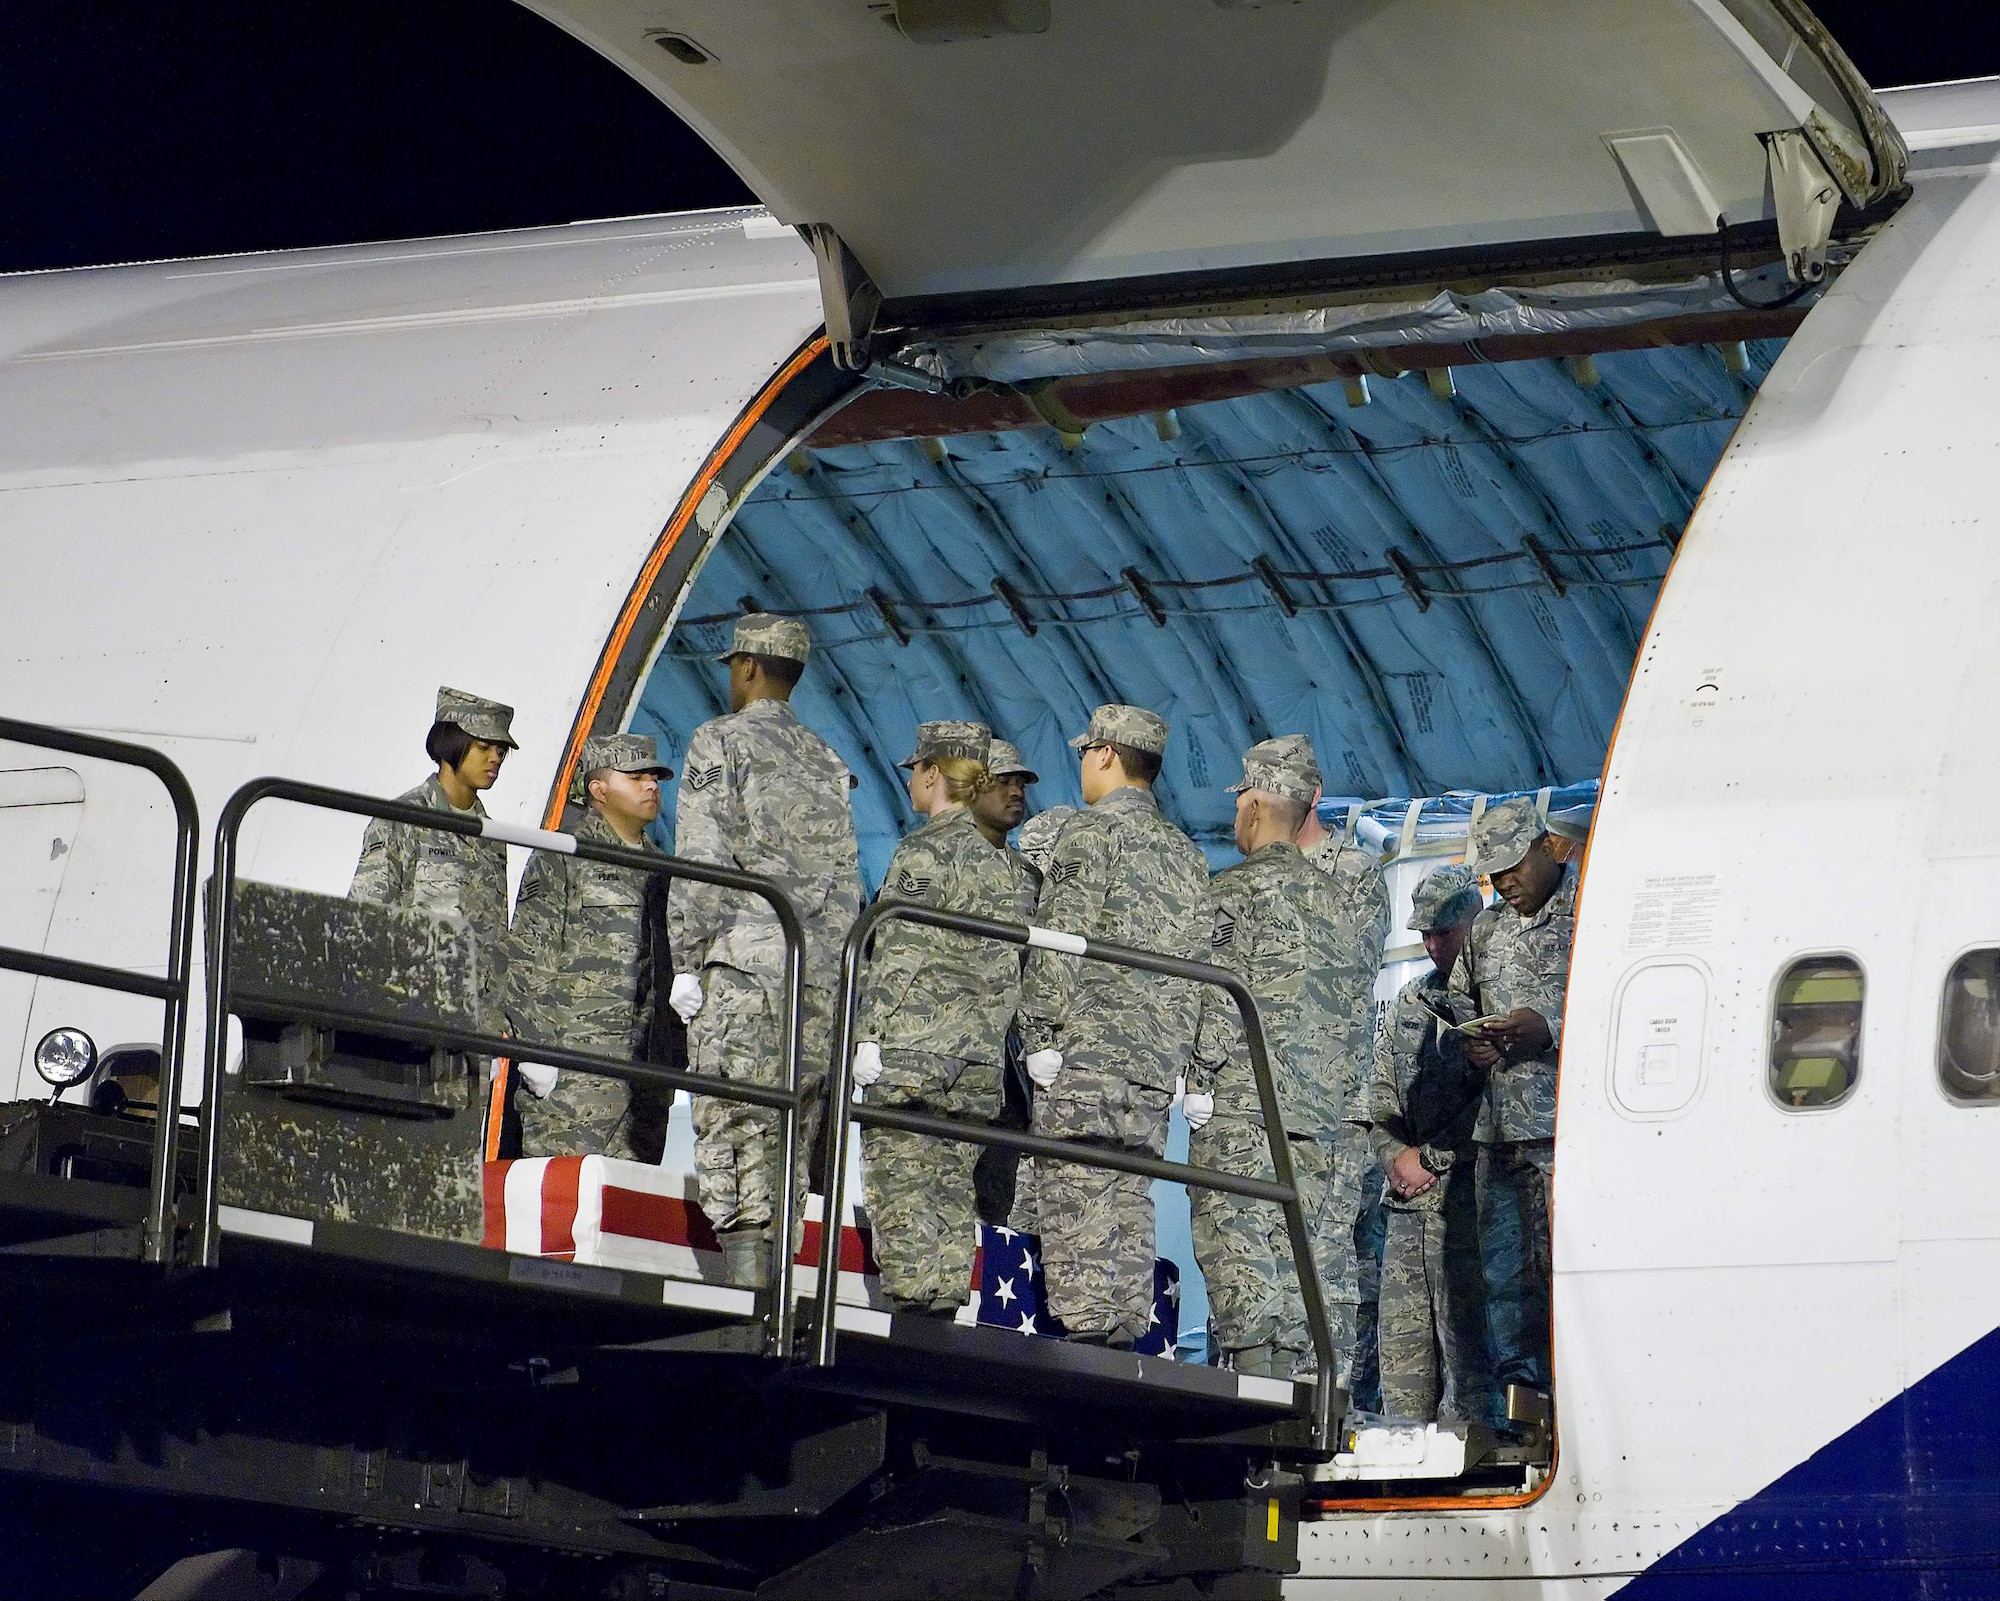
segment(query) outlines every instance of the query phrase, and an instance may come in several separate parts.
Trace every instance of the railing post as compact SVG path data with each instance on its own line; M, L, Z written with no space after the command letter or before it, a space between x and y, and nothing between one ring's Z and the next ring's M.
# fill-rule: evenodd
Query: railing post
M877 902L860 915L843 944L839 996L827 1082L825 1149L826 1168L822 1198L822 1232L817 1289L812 1365L824 1368L833 1364L837 1339L838 1272L842 1210L844 1206L851 1099L851 1064L859 980L860 952L876 925L893 911L894 903Z
M174 1192L179 1146L180 1090L187 1039L195 895L199 846L199 815L192 788L175 762L151 748L10 718L0 718L0 739L150 771L167 792L175 812L176 848L165 980L130 992L149 994L162 1001L161 1059L156 1097L156 1124L149 1176L148 1210L142 1237L142 1259L163 1266L173 1263L175 1231ZM101 968L95 976L74 981L106 983L117 975Z

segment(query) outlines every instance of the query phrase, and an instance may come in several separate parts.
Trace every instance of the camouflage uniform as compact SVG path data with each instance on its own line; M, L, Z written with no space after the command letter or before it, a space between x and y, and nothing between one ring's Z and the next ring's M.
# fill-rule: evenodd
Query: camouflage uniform
M1200 991L1186 982L1036 949L1026 961L1020 1020L1025 1051L1060 1050L1064 1060L1056 1082L1036 1094L1032 1127L1040 1135L1162 1155L1173 1087L1191 1055ZM1207 861L1188 838L1164 818L1149 787L1118 786L1065 824L1047 872L1035 922L1090 938L1184 958L1202 953L1210 924ZM1049 1310L1074 1336L1136 1340L1152 1316L1155 1226L1148 1179L1064 1163L1037 1163L1037 1205ZM1167 741L1165 720L1135 707L1100 707L1074 746L1111 741L1158 753Z
M841 946L858 913L861 893L848 768L821 738L803 725L787 701L764 699L700 725L689 738L678 798L675 853L684 858L770 877L788 893L803 924L805 982L801 1082L808 1090L821 1078L827 1060ZM677 880L669 895L669 930L677 968L700 975L705 1002L689 1025L692 1070L728 1079L776 1085L783 1077L784 945L776 914L758 897ZM775 1192L773 1114L719 1098L699 1097L693 1102L700 1204L719 1232L768 1226ZM729 657L741 653L805 660L806 630L794 620L758 615L739 619ZM811 1116L801 1122L796 1181L801 1184L814 1130Z
M1368 848L1329 834L1304 852L1306 860L1331 880L1335 888L1337 969L1333 985L1342 1003L1339 1056L1342 1114L1339 1121L1315 1133L1327 1175L1327 1195L1314 1230L1314 1253L1342 1366L1342 1385L1353 1385L1359 1366L1359 1352L1376 1293L1377 1259L1371 1250L1364 1259L1357 1248L1359 1223L1372 1197L1364 1180L1372 1162L1367 1142L1367 1085L1372 1069L1376 1011L1374 993L1389 929L1389 901L1379 862Z
M1483 1075L1464 1058L1464 1037L1443 1029L1439 1014L1465 1022L1472 1012L1464 997L1452 995L1447 976L1432 968L1400 990L1377 1037L1370 1090L1371 1142L1379 1169L1386 1224L1379 1327L1382 1409L1393 1416L1420 1421L1462 1421L1479 1405L1489 1384L1472 1169L1472 1130L1482 1099ZM1455 866L1433 870L1414 895L1411 926L1420 931L1454 927L1480 904L1476 881L1467 869ZM1389 1167L1414 1143L1437 1185L1404 1199L1386 1184Z
M504 991L508 925L506 846L496 841L377 819L367 824L360 855L348 893L349 898L419 910L435 917L461 919L471 928L479 965L483 1025L492 1025ZM434 721L455 724L474 738L516 749L510 730L513 708L446 687L438 691ZM436 774L397 798L400 803L445 812L455 812ZM476 795L467 815L486 818L486 811Z
M1316 1137L1339 1126L1343 1113L1345 996L1340 989L1340 904L1334 884L1309 866L1296 845L1286 841L1267 844L1211 880L1214 908L1210 961L1243 977L1258 1002L1270 1052L1270 1066L1308 1227L1326 1223L1326 1149ZM1273 1205L1197 1188L1190 1193L1194 1249L1211 1301L1211 1328L1220 1348L1233 1353L1268 1347L1277 1373L1315 1369L1284 1213ZM1234 1000L1222 990L1205 987L1187 1089L1215 1097L1212 1119L1190 1133L1190 1162L1248 1176L1270 1176L1269 1137ZM1320 778L1307 739L1286 736L1256 745L1245 757L1245 780L1230 792L1256 788L1310 805Z
M1549 1196L1552 1169L1557 1063L1575 917L1577 879L1573 866L1535 916L1523 919L1502 899L1482 912L1474 924L1453 981L1475 1002L1480 1015L1503 1015L1524 1006L1540 1014L1550 1027L1551 1045L1537 1057L1503 1063L1492 1070L1478 1130L1479 1213L1488 1284L1490 1333L1497 1384L1521 1383L1546 1391L1550 1386L1549 1297L1552 1277ZM1528 799L1514 799L1487 810L1474 831L1469 852L1474 871L1489 876L1518 864L1545 830ZM1514 1249L1495 1249L1498 1241L1518 1238Z
M1025 819L1016 836L1020 854L1038 875L1045 876L1064 828L1080 813L1076 807L1057 806Z
M855 1037L880 1046L884 1073L866 1093L869 1104L909 1107L975 1123L989 1120L999 1110L1005 1042L1019 1001L1020 957L1016 947L910 923L890 922L876 934ZM969 1292L977 1226L973 1172L978 1146L870 1128L862 1133L863 1183L883 1290L899 1305L943 1310L963 1304ZM888 867L882 899L964 912L1019 924L1033 915L1024 877L990 844L962 804L942 811L902 841ZM918 755L984 753L987 732L982 724L923 724Z
M554 852L536 852L523 877L514 912L506 1007L515 1035L526 1040L631 1060L640 1059L652 1007L649 914L660 910L656 881L629 870ZM660 1126L670 1093L647 1086L636 1092L623 1081L563 1068L545 1099L525 1087L515 1096L522 1124L522 1154L529 1157L590 1154L657 1160L657 1151L641 1152L632 1139L635 1106L641 1122ZM624 733L587 740L579 764L579 777L604 769L672 775L657 759L652 737ZM579 840L619 848L629 848L599 812L588 810L574 831ZM662 855L648 838L637 849Z
M975 1186L980 1221L1004 1228L1012 1223L1016 1207L1032 1211L1033 1173L1032 1160L1000 1147L981 1148L974 1162ZM997 1126L1025 1130L1030 1125L1033 1085L1026 1075L1019 1030L1010 1024L1007 1036L1000 1107L992 1120ZM1031 922L1039 896L1043 872L1019 849L1003 845L1002 853L1015 876L1021 911L1014 921ZM995 780L1017 774L1032 786L1040 777L1027 765L1018 746L997 737L991 741L987 766ZM1023 822L1018 837L1026 841L1031 831L1050 834L1046 844L1053 847L1053 833L1047 824L1035 830L1035 818ZM1066 819L1075 809L1059 808Z

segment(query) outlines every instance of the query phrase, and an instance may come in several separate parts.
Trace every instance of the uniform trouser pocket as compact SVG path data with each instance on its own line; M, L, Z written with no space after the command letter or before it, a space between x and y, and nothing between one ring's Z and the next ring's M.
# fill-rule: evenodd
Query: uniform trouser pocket
M1045 1305L1070 1333L1124 1334L1136 1340L1148 1328L1153 1308L1155 1231L1149 1179L1043 1158L1036 1161L1037 1221L1044 1254ZM1158 1156L1164 1153L1170 1097L1166 1091L1133 1084L1114 1074L1067 1067L1050 1088L1038 1093L1032 1117L1036 1134Z
M880 1128L862 1130L863 1188L883 1290L899 1302L962 1303L969 1296L978 1225L973 1171L980 1147ZM1000 1092L999 1066L901 1051L884 1051L885 1078L869 1095L870 1103L910 1108L972 1123L986 1123L997 1109Z

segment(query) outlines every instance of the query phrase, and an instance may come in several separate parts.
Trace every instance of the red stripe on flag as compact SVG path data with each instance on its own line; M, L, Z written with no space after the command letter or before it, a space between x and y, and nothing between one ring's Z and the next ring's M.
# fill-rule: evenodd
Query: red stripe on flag
M573 1258L576 1248L573 1230L577 1210L582 1157L556 1157L548 1160L544 1173L541 1195L541 1255Z
M483 1247L493 1249L506 1249L506 1235L505 1180L512 1161L483 1163L482 1172Z
M872 1237L857 1228L850 1226L843 1229L839 1267L841 1272L878 1276L880 1271L872 1253ZM817 1267L821 1248L821 1224L809 1220L804 1223L801 1248L795 1260L797 1265Z
M602 1227L606 1233L670 1244L687 1246L698 1251L718 1252L722 1249L707 1218L700 1208L676 1197L632 1190L606 1185L602 1192Z

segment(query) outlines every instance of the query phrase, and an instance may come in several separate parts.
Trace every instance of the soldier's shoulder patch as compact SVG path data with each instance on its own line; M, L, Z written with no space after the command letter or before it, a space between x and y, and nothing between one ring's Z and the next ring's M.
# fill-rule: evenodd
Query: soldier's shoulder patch
M1213 927L1212 944L1215 948L1225 948L1233 942L1237 922L1231 914L1223 913L1218 916Z
M697 792L705 790L719 782L725 769L721 763L690 769L685 780L686 786Z
M929 893L933 881L930 876L915 874L906 869L900 873L896 882L897 893L906 896L921 896Z
M1050 883L1058 885L1069 883L1079 876L1082 864L1075 859L1053 863L1048 874Z

